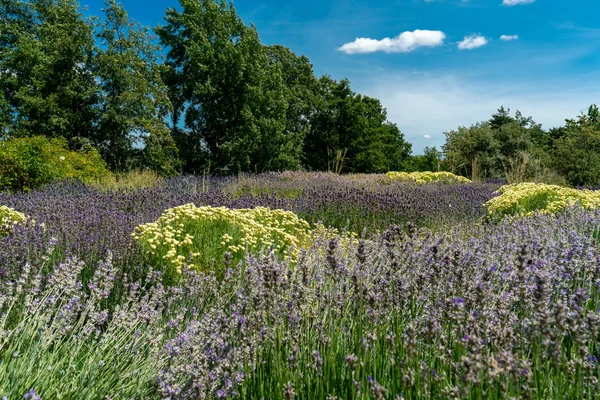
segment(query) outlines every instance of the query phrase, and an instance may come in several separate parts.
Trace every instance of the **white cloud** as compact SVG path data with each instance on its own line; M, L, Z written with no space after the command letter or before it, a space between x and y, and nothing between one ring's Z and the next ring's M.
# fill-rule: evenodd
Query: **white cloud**
M469 36L465 36L463 40L457 43L460 50L469 50L481 47L487 44L488 40L483 36L476 34Z
M503 3L501 4L508 6L512 6L528 4L532 3L536 0L503 0Z
M358 38L353 42L344 44L339 50L347 54L363 54L376 52L395 53L401 53L410 52L420 47L434 47L442 45L446 36L442 31L422 30L416 30L412 31L406 31L394 38L386 38L379 40L367 38Z
M500 38L500 40L505 41L509 41L518 40L519 38L519 36L517 35L501 35Z
M389 120L396 123L408 140L413 143L414 153L420 153L425 146L441 146L446 138L440 133L488 119L502 104L514 111L519 110L526 116L531 116L546 129L556 126L564 125L564 118L574 118L597 100L597 94L600 89L600 84L583 84L581 79L565 81L562 85L550 84L552 79L526 83L517 81L510 83L503 81L484 82L444 75L384 74L365 81L356 87L357 91L380 99L383 105L388 111ZM595 75L587 77L586 82L600 82ZM426 138L421 132L430 132L431 138Z
M431 135L427 134L422 136L424 137L422 138L427 139L431 139L432 137Z

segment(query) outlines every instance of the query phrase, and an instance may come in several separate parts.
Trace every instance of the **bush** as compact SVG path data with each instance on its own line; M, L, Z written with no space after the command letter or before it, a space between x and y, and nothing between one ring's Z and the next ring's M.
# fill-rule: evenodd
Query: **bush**
M458 183L470 183L471 181L464 177L455 175L449 172L414 172L410 173L404 172L397 172L391 171L386 174L389 179L393 181L404 182L413 182L418 184L431 183L443 183L447 184Z
M506 216L528 216L538 212L548 214L563 211L566 207L577 204L581 205L584 209L595 209L600 201L600 192L588 190L581 190L546 184L525 183L502 186L498 191L499 196L492 199L485 203L487 210L487 219L499 221Z
M78 179L87 183L96 181L109 173L107 168L99 153L94 149L89 147L81 151L75 152L69 150L65 139L50 139L40 136L25 138L17 138L0 142L0 190L7 190L16 191L33 189L56 180L69 179Z
M11 208L4 206L0 206L0 235L4 235L9 233L12 229L13 225L26 220L26 216L23 214Z
M225 262L224 253L231 253L230 264L235 265L244 258L245 250L255 253L263 247L271 247L280 258L295 258L300 247L311 242L309 224L296 216L293 212L262 207L232 210L225 207L214 208L209 206L197 207L192 203L166 210L156 222L138 226L132 235L141 245L153 266L158 267L166 265L166 276L171 279L181 275L184 262L190 269L203 270L211 268L223 269Z

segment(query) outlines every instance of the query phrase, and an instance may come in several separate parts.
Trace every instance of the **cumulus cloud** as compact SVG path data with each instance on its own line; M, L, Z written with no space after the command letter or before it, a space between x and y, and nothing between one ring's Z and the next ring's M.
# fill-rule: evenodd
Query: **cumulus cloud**
M509 41L518 40L519 38L519 36L517 35L501 35L500 38L500 40L505 41Z
M528 4L532 3L536 0L503 0L503 3L501 4L508 6L512 6Z
M434 47L442 45L446 36L442 31L422 30L416 30L412 31L406 31L394 38L385 38L380 40L368 38L357 38L354 42L346 43L338 49L347 54L364 54L377 52L394 53L403 53L410 52L420 47Z
M431 136L432 135L427 134L423 135L423 138L426 139L430 139L433 137Z
M465 36L463 40L457 43L460 50L469 50L481 47L487 44L488 40L483 36L476 34L469 36Z

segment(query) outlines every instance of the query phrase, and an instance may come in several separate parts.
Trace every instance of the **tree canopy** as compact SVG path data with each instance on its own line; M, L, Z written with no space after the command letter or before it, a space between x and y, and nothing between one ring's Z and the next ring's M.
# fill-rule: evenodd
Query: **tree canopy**
M600 111L594 106L577 118L566 120L565 125L545 130L531 118L502 106L487 120L445 132L446 141L441 150L427 147L423 155L412 155L412 147L396 124L388 121L386 109L379 100L353 91L350 80L315 75L310 59L282 45L263 45L256 27L244 23L230 0L180 0L179 7L165 10L164 24L152 30L133 21L117 0L106 0L102 16L86 18L77 0L0 0L0 140L36 136L65 139L72 150L96 148L113 172L145 167L166 175L203 172L220 173L255 172L304 169L309 170L362 173L396 171L448 170L473 179L538 180L600 187Z

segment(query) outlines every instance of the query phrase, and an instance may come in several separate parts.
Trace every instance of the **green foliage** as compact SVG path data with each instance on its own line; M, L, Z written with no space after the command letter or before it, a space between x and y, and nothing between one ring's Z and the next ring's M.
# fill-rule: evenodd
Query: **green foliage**
M101 110L98 122L99 128L93 139L105 159L113 170L121 171L130 169L140 164L134 158L135 151L134 146L143 147L141 164L164 175L172 175L178 172L179 166L177 149L164 120L170 108L166 85L161 80L158 56L159 49L152 42L153 38L145 27L140 26L130 20L123 7L114 0L106 0L105 19L97 25L97 36L100 42L95 59L101 99Z
M302 132L286 132L288 106L287 91L279 62L272 62L260 41L255 28L244 25L231 3L225 1L203 0L181 0L182 11L168 8L166 17L167 25L156 29L162 44L168 48L166 73L169 81L175 85L170 92L176 106L178 116L182 111L186 129L182 132L175 124L172 128L178 130L175 136L179 147L189 149L184 153L187 171L201 171L209 160L214 171L257 171L299 168L300 164ZM180 110L185 102L185 111Z
M423 155L417 155L409 156L404 163L402 169L407 172L415 172L438 171L445 171L448 167L446 161L443 157L443 153L437 150L436 146L432 147L425 147Z
M446 142L443 148L451 171L456 172L475 180L490 178L499 178L519 182L529 179L539 180L544 176L548 176L551 159L549 152L553 144L553 137L543 130L540 125L535 123L531 117L524 118L518 110L513 118L507 109L501 107L495 115L488 121L478 123L469 127L459 127L457 130L446 132Z
M494 156L498 153L499 144L495 138L491 126L487 123L478 123L468 128L460 126L456 131L445 132L446 138L446 142L443 148L449 163L450 170L456 172L473 180L476 180L484 176L493 176Z
M565 175L570 184L577 186L581 185L600 186L600 112L597 106L591 105L587 114L583 114L575 120L568 120L561 135L555 142L554 163L556 169Z
M1 0L0 8L0 137L21 137L35 134L50 137L64 137L68 139L78 136L91 137L96 113L97 93L93 71L94 43L91 24L85 20L76 0Z
M59 179L77 179L87 182L94 182L109 173L105 163L97 151L90 148L77 152L69 150L65 139L48 139L42 136L27 138L18 138L0 142L0 190L30 190Z
M168 50L165 62L161 64L161 51L147 29L130 20L123 7L114 0L106 0L103 18L86 20L76 0L1 0L0 8L0 137L23 137L38 134L48 137L64 137L77 149L82 140L96 147L112 170L118 173L138 168L151 169L164 176L174 175L183 168L186 172L200 172L210 168L215 173L310 169L343 172L384 172L401 167L412 150L397 126L387 121L386 111L378 100L353 93L347 80L337 82L328 77L317 80L307 57L297 55L282 45L261 45L256 28L243 24L231 2L212 0L181 0L181 9L167 9L166 24L156 30L161 42Z
M319 81L319 87L315 113L310 119L311 127L305 142L304 149L306 166L312 170L325 170L339 172L386 172L392 169L399 169L411 152L411 145L405 141L404 137L396 125L387 121L387 114L379 100L366 96L359 95L352 91L349 80L336 81L325 75ZM335 168L336 163L340 163L339 154L343 155L343 168Z
M165 87L160 78L158 59L159 49L151 43L153 39L146 30L130 21L122 7L113 0L106 2L106 18L96 24L84 18L78 2L74 0L3 0L0 4L0 101L0 137L21 137L41 135L51 138L63 137L73 144L83 139L95 145L113 170L121 170L142 166L152 168L165 175L171 175L178 172L177 149L163 120L170 107Z

